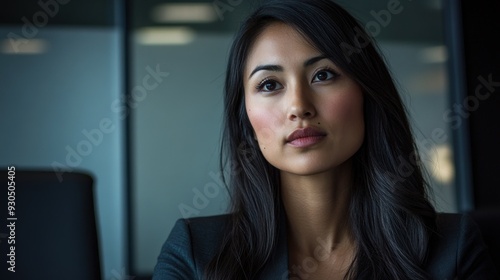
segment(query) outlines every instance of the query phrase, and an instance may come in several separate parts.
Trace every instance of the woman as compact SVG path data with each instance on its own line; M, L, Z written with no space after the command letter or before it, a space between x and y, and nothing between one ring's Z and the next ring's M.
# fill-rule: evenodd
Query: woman
M328 0L281 0L269 1L254 12L244 23L236 36L230 53L225 86L225 118L222 169L230 168L226 181L231 194L231 214L178 221L163 248L155 270L154 279L447 279L462 278L485 279L494 277L494 271L478 232L468 219L460 216L437 214L428 199L416 148L404 107L387 68L374 44L361 27L346 11ZM411 168L401 169L402 160L410 163Z

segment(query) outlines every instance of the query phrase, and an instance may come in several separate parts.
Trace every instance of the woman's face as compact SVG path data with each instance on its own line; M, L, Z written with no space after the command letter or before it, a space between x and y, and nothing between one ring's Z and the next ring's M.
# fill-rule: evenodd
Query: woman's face
M244 71L244 85L246 110L261 151L268 162L283 172L301 175L311 175L334 170L349 160L360 147L364 139L363 97L361 88L338 67L312 46L296 31L290 26L280 23L272 23L256 39L249 53Z

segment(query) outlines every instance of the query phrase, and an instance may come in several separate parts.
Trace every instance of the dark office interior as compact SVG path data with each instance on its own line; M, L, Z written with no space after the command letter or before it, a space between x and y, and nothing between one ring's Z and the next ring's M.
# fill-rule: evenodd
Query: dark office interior
M14 166L17 174L16 276L7 270L9 227L0 229L1 279L151 279L156 258L175 221L180 218L218 214L226 211L228 197L223 188L217 187L217 194L200 201L198 194L207 186L219 186L218 161L225 66L232 37L241 21L257 6L258 1L200 0L126 0L49 0L5 2L0 10L0 126L2 133L0 144L0 176L8 177L8 167ZM484 0L398 0L401 11L387 19L378 16L392 0L362 1L337 1L363 23L379 44L397 80L409 109L417 140L424 158L437 210L444 212L469 213L478 225L495 263L500 265L500 169L500 39L498 35L500 2ZM202 143L196 142L194 130L207 136ZM8 206L7 191L2 190L2 209ZM34 192L22 188L23 184L38 189ZM3 221L7 221L9 213L2 210ZM436 137L436 129L444 133ZM43 186L52 190L43 193Z

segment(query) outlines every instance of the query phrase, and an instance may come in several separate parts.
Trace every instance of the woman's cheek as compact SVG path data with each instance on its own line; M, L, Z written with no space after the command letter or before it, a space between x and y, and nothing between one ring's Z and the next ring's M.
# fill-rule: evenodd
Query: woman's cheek
M336 99L329 102L323 102L323 110L328 123L333 126L331 128L336 136L341 136L353 145L356 146L363 142L364 135L363 98L360 90L352 90L344 93Z
M250 121L255 133L256 139L259 143L261 149L279 141L278 133L279 129L279 123L276 114L272 110L262 109L248 109L247 111Z

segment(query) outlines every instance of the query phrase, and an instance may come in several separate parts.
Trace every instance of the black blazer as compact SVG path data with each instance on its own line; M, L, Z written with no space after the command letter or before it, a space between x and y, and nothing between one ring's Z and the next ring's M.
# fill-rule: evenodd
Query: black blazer
M438 232L431 238L429 254L425 269L432 279L444 280L461 279L499 279L477 227L468 216L456 214L438 214L437 220ZM204 268L214 255L220 244L222 236L222 231L228 220L228 215L185 219L181 219L177 221L168 238L163 246L154 270L153 280L174 279L203 279ZM283 226L280 235L277 247L272 258L266 265L259 279L283 280L288 279L288 254L286 236L286 231Z

